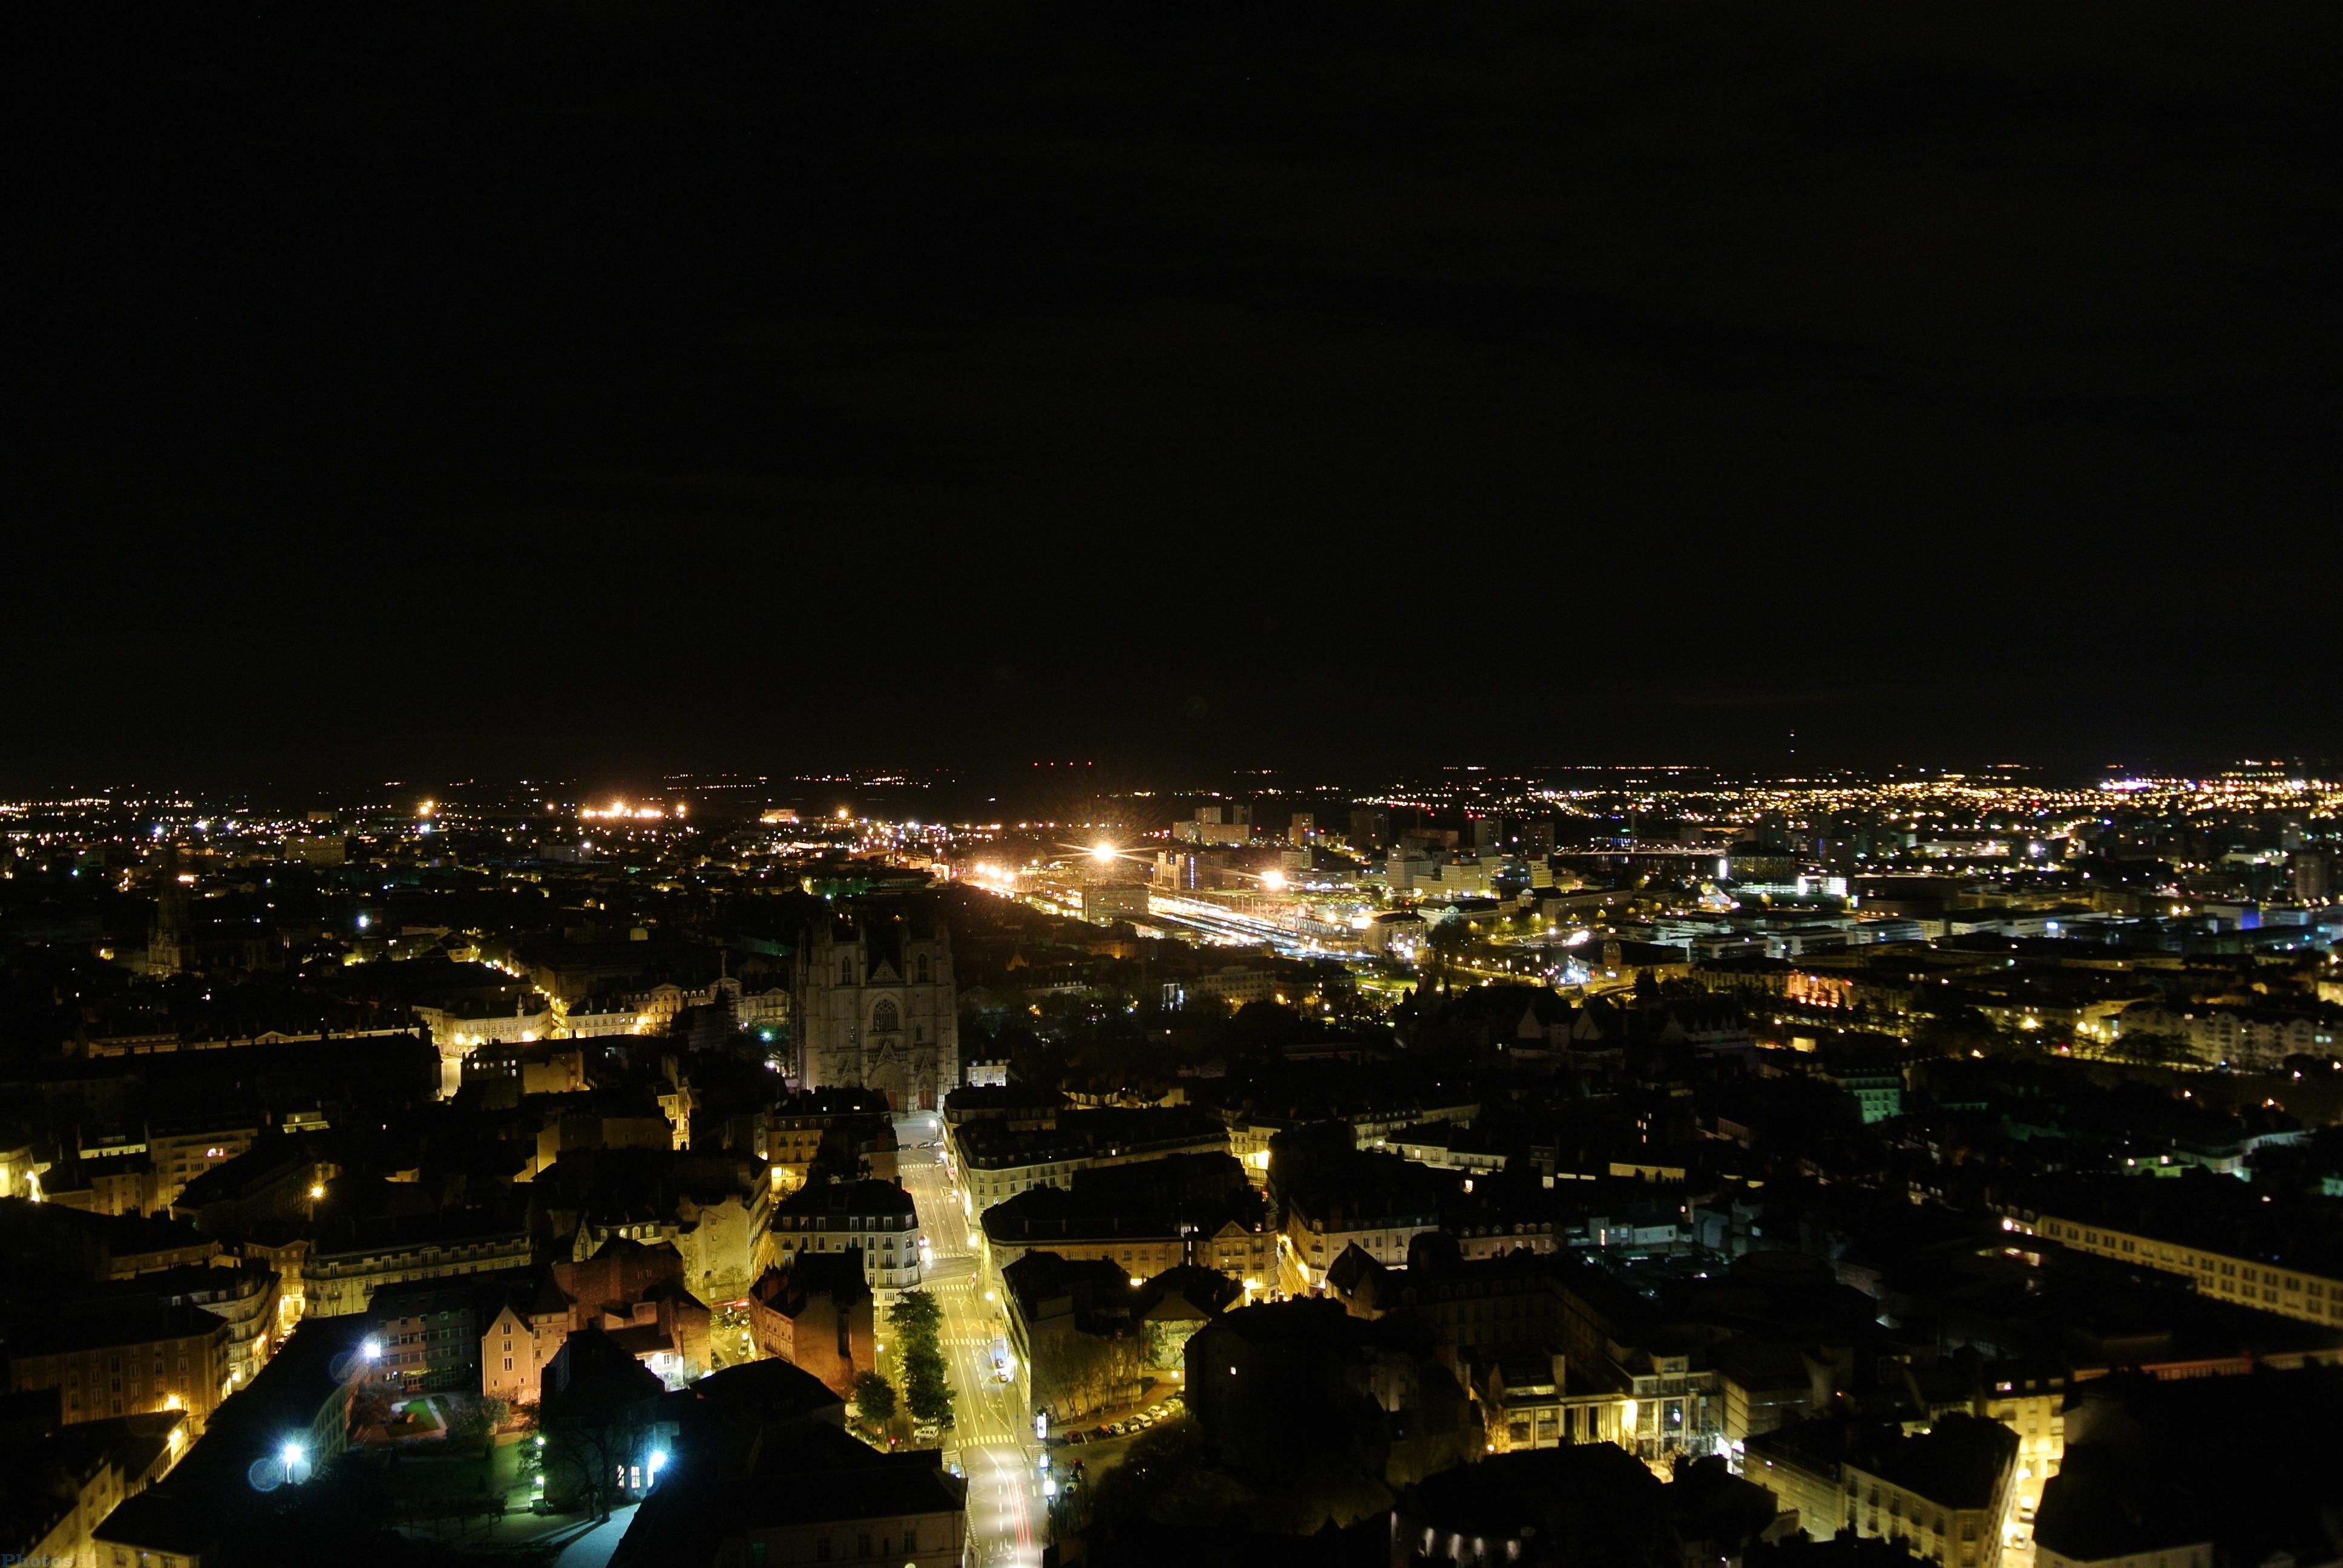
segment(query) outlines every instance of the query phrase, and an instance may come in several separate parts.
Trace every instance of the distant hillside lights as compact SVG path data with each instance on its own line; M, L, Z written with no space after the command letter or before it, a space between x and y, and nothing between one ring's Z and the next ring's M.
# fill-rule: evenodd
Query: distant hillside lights
M671 810L657 806L632 806L622 800L615 800L605 808L581 807L577 813L581 819L620 821L656 821L668 819L671 814L677 819L682 819L689 812L686 803L679 801L674 803Z

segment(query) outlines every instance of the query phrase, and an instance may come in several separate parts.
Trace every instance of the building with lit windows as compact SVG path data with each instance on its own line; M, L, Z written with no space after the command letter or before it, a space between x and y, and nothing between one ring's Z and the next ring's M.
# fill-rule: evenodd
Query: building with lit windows
M345 1452L354 1396L375 1365L366 1353L367 1321L353 1317L304 1322L253 1383L219 1404L203 1434L169 1474L123 1503L92 1533L98 1568L206 1568L249 1560L236 1543L273 1503L269 1493L254 1484L255 1474L268 1474L273 1485L299 1484Z
M150 1123L146 1143L156 1182L156 1202L159 1208L168 1208L195 1178L244 1154L261 1133L258 1124L191 1116Z
M840 1253L860 1250L869 1284L878 1290L900 1290L917 1285L921 1276L920 1228L915 1202L909 1192L894 1183L873 1180L811 1185L799 1190L775 1205L772 1221L773 1263L787 1269L800 1253Z
M614 1238L649 1244L670 1242L684 1261L686 1286L710 1304L740 1300L771 1261L769 1230L774 1198L765 1162L754 1156L639 1148L572 1150L538 1175L531 1186L547 1210L556 1212L555 1243L575 1261L590 1258Z
M8 1386L13 1392L52 1388L59 1392L63 1420L69 1423L136 1413L185 1410L199 1428L229 1392L231 1328L225 1320L196 1306L128 1302L115 1309L89 1307L46 1324L21 1324L8 1334L5 1344Z
M1024 1126L1006 1117L975 1116L960 1121L950 1130L951 1164L965 1191L968 1209L974 1214L1037 1187L1071 1188L1081 1171L1192 1155L1226 1155L1232 1147L1230 1131L1218 1117L1187 1107L1115 1108L1055 1111L1045 1125Z
M52 1409L30 1415L20 1400L0 1438L0 1463L7 1467L12 1493L0 1516L0 1558L14 1563L79 1568L106 1561L91 1540L92 1533L119 1505L165 1474L185 1451L191 1437L186 1414L174 1412L65 1424Z
M395 1380L404 1390L467 1392L482 1384L481 1340L478 1325L481 1283L435 1280L378 1288L374 1293L368 1312L380 1349L379 1366L384 1379Z
M2343 1201L2291 1195L2282 1212L2245 1184L2225 1176L2194 1173L2182 1179L2114 1178L2084 1180L2050 1186L2005 1208L2003 1224L2013 1232L2046 1239L2074 1250L2180 1276L2201 1295L2330 1327L2343 1322Z
M862 1165L870 1164L870 1175L892 1180L897 1140L885 1100L875 1091L859 1088L803 1091L764 1111L761 1120L764 1154L775 1195L784 1195L804 1185L817 1160L841 1168L840 1174L863 1174Z
M281 1325L282 1283L278 1274L263 1263L247 1261L232 1267L190 1265L139 1276L123 1284L126 1291L173 1306L196 1306L226 1322L230 1332L226 1352L227 1382L230 1389L246 1385L266 1364Z
M1836 1422L1802 1422L1750 1439L1743 1473L1774 1492L1781 1505L1797 1513L1799 1527L1818 1540L1843 1530L1901 1543L1911 1554L1948 1568L1995 1568L2002 1560L2019 1440L2006 1426L1980 1416L1953 1414L1939 1418L1928 1431L1910 1437L1891 1427L1860 1428Z
M993 1280L1027 1251L1044 1251L1070 1259L1115 1261L1128 1277L1147 1278L1182 1265L1211 1269L1264 1291L1274 1284L1278 1239L1262 1199L1246 1180L1242 1165L1225 1154L1187 1154L1125 1166L1094 1168L1080 1172L1070 1189L1035 1187L983 1211L978 1229L983 1273Z
M555 1282L550 1271L538 1271L528 1283L508 1287L502 1300L496 1302L481 1332L478 1348L481 1391L485 1397L501 1399L513 1405L535 1402L541 1399L543 1376L568 1334L574 1302Z
M1316 1289L1325 1284L1329 1267L1348 1247L1356 1246L1369 1257L1392 1267L1404 1264L1413 1238L1440 1229L1440 1200L1456 1179L1389 1154L1363 1153L1285 1194L1284 1234L1289 1262L1304 1289Z
M495 1211L442 1211L434 1213L361 1221L318 1239L305 1261L302 1281L306 1318L329 1317L366 1312L376 1289L383 1285L526 1268L534 1256L526 1224Z

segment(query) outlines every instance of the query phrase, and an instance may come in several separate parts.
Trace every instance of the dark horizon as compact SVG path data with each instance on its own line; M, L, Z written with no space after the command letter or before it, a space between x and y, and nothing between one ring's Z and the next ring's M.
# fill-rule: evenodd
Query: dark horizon
M995 769L1037 756L1212 769L1264 763L1371 773L1438 756L1658 758L1755 769L1811 766L2332 753L2336 459L2342 318L2326 265L2343 222L2326 157L2334 20L2288 10L1868 13L1816 1L1759 15L1599 4L1532 16L1284 13L1209 31L1189 15L1031 5L990 13L464 12L376 23L294 7L151 18L126 35L54 17L25 85L25 419L4 648L14 679L0 780L756 768L778 757Z

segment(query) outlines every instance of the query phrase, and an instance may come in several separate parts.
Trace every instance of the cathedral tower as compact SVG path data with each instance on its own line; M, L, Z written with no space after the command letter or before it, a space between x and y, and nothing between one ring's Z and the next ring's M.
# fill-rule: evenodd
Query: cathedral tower
M932 905L889 900L840 911L811 929L797 958L794 1022L799 1088L864 1087L880 1091L896 1111L934 1111L959 1081L957 1000L948 929Z

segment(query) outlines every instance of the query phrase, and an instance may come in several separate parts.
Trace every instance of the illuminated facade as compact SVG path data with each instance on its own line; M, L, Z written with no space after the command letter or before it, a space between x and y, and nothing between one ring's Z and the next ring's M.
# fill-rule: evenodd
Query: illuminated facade
M307 1258L302 1282L306 1316L328 1317L367 1312L375 1289L388 1284L523 1268L532 1262L532 1248L525 1228L506 1229L495 1222L478 1228L463 1216L429 1235L397 1236L386 1226L380 1235L316 1247Z
M232 1332L228 1322L197 1306L180 1305L148 1313L84 1315L37 1334L21 1336L11 1344L7 1385L13 1392L48 1388L57 1390L63 1420L68 1424L136 1413L185 1410L200 1427L228 1392Z
M789 1269L801 1253L860 1253L868 1282L875 1289L892 1290L917 1286L921 1273L920 1231L915 1202L909 1193L893 1183L873 1180L805 1186L773 1207L771 1239L772 1261Z
M2343 1325L2343 1271L2312 1272L2298 1266L2226 1253L2126 1229L2029 1211L2005 1222L2022 1233L2046 1237L2077 1251L2181 1275L2190 1281L2199 1294L2303 1321L2330 1326Z
M795 986L799 1088L862 1087L879 1091L893 1111L934 1111L958 1081L958 1002L948 930L930 910L916 907L898 911L871 911L822 922L800 955Z
M156 1208L166 1210L195 1178L245 1153L260 1132L257 1124L226 1124L206 1121L159 1122L150 1126L146 1149L156 1178Z

